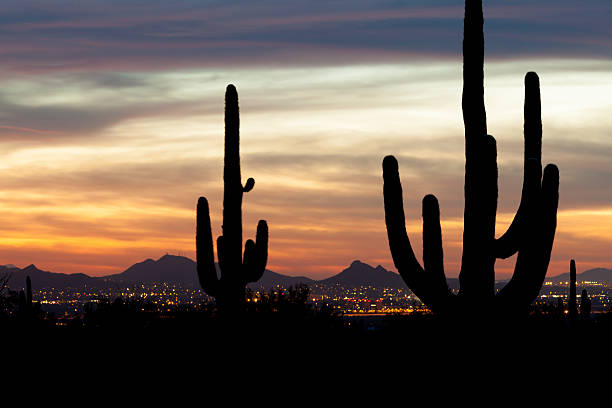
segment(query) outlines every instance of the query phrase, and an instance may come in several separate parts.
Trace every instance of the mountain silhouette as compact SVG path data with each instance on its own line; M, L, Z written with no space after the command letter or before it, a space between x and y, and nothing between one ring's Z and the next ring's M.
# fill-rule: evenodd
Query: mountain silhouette
M0 265L0 275L10 275L9 285L10 289L24 289L26 276L30 276L34 290L49 288L117 287L117 285L150 284L160 283L177 284L187 288L199 288L195 261L187 257L171 255L165 255L156 260L148 259L134 264L121 273L100 277L92 277L82 273L69 274L44 271L31 264L23 269L10 265ZM289 276L266 270L259 282L248 284L251 289L265 288L269 289L279 285L283 287L294 286L301 283L309 285L317 284L326 285L339 285L350 288L365 286L387 287L401 289L406 289L406 285L397 273L386 269L380 265L373 267L356 259L351 265L337 274L326 279L316 280L302 276ZM595 268L576 275L579 281L593 281L612 282L612 269ZM556 283L569 280L569 272L546 279ZM457 278L447 278L449 289L459 289L459 283ZM504 281L497 283L502 287Z
M186 287L199 287L195 261L185 257L166 254L157 260L150 259L134 264L121 273L104 277L112 282L134 283L143 283L147 284L158 283L179 284Z
M398 274L387 270L381 266L373 267L356 259L350 266L338 274L329 278L319 281L320 284L331 285L338 285L346 287L372 286L379 287L406 288L406 285Z
M33 290L45 288L63 289L64 288L103 287L130 286L136 284L151 284L164 283L180 285L186 288L200 288L197 275L196 262L189 258L167 254L156 260L148 259L131 266L121 273L99 277L92 277L82 273L70 274L52 272L40 270L34 264L21 269L12 265L0 265L0 276L6 275L10 277L8 285L11 289L18 290L24 288L26 276L31 276ZM251 284L253 288L258 287L270 288L279 285L286 287L301 283L310 284L314 280L304 277L291 277L266 270L262 278L258 283Z
M294 277L280 274L266 269L261 279L257 282L248 284L248 287L252 289L263 288L267 289L272 288L276 286L281 286L286 288L291 286L295 286L301 284L311 285L317 281L303 276Z
M24 268L18 268L13 265L6 265L0 266L0 275L5 275L10 276L8 283L9 288L14 289L22 289L25 287L26 277L29 276L32 282L32 289L37 290L44 288L72 288L95 287L105 286L105 283L103 279L86 275L81 273L72 274L58 273L40 270L32 264Z
M0 266L0 275L10 274L9 286L13 289L21 289L25 284L26 276L30 275L34 290L45 288L57 288L105 287L123 285L166 283L171 284L178 284L187 288L199 288L195 261L187 257L171 255L165 255L156 260L147 259L131 266L121 273L100 277L92 277L82 273L74 274L68 274L43 271L32 265L22 269L10 265ZM321 280L315 280L302 276L289 276L266 270L259 282L248 284L251 289L263 288L268 289L278 286L287 287L302 284L311 285L315 283L326 285L334 285L339 284L346 287L355 287L371 285L382 287L406 288L398 274L385 269L380 265L375 268L365 263L355 260L350 266L338 274L329 278Z
M612 269L600 268L595 268L576 274L577 281L594 281L612 283ZM565 281L569 281L570 277L569 272L545 279L554 283L559 282Z

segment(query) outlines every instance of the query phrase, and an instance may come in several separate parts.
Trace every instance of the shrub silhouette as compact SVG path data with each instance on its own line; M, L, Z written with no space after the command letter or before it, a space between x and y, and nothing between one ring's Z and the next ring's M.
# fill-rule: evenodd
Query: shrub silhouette
M268 229L266 221L260 220L257 227L256 240L247 240L242 254L242 194L251 190L255 182L253 178L249 178L243 187L241 180L239 146L239 112L237 91L233 85L227 85L225 97L225 146L224 169L223 234L217 238L217 249L218 263L222 276L218 278L215 265L208 200L204 197L200 197L197 206L197 229L196 233L197 269L201 287L209 295L215 298L220 311L239 311L243 308L245 300L245 288L247 283L259 280L264 273L267 261Z
M541 150L542 126L538 75L530 71L525 78L524 135L525 142L524 159L524 175L521 201L511 226L500 238L495 239L495 224L498 193L495 138L487 134L483 79L484 45L482 0L466 0L465 9L463 52L463 91L462 104L465 132L465 197L463 247L459 293L456 297L449 291L444 272L439 205L435 196L427 195L423 200L423 268L415 257L406 232L402 193L397 160L392 156L384 157L383 166L385 218L390 248L395 265L410 289L429 307L436 313L457 312L479 307L481 311L518 312L526 313L532 301L536 298L543 283L548 266L556 227L556 215L558 203L558 168L552 164L547 166L542 177ZM496 259L509 257L518 252L514 275L506 286L495 295L494 283Z

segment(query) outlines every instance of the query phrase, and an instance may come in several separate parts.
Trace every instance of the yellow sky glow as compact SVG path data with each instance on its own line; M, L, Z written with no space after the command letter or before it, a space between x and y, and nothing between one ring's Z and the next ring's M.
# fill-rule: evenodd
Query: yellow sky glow
M26 109L81 109L91 126L58 123L45 117L28 125L37 132L15 129L9 122L0 127L4 147L0 154L0 217L1 263L23 266L33 263L46 270L97 275L120 272L134 263L169 252L194 257L195 205L200 194L210 198L214 235L219 234L222 194L223 94L226 83L236 83L240 97L243 177L255 177L255 189L244 197L243 211L245 238L253 237L257 219L267 219L270 226L269 269L285 274L323 278L339 272L355 259L394 270L387 244L382 205L382 158L389 153L398 157L403 185L408 230L417 255L420 259L420 200L427 193L437 194L441 204L447 276L457 277L461 252L463 197L463 132L460 106L461 90L461 64L457 61L431 61L417 63L331 67L142 73L140 85L114 91L62 77L6 83L7 95ZM522 60L486 64L486 97L489 131L497 138L500 179L498 234L508 225L519 202L522 176L522 143L523 75L533 69L541 76L544 131L543 160L558 164L561 174L559 223L549 276L565 272L571 256L582 266L612 267L609 232L612 228L612 207L606 204L610 184L606 175L607 151L611 150L612 64L604 61ZM509 277L514 262L499 263L498 278ZM12 132L27 132L25 139L15 139Z

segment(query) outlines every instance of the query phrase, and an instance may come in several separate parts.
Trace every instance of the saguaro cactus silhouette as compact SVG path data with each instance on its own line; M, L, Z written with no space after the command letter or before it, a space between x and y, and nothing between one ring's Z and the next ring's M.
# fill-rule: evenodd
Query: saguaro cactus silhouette
M484 46L482 0L465 0L465 11L463 51L464 60L462 105L465 131L465 200L462 262L459 276L460 290L456 297L449 291L444 273L439 204L435 196L427 195L423 200L423 267L416 258L406 232L402 193L397 160L392 156L384 157L383 166L385 218L390 248L395 265L410 289L435 312L465 311L469 308L478 306L483 310L524 311L538 295L548 267L555 232L558 201L558 168L552 164L547 166L542 177L541 150L542 125L538 75L530 71L525 78L524 133L524 175L521 201L513 221L507 231L499 238L495 239L495 226L498 192L497 179L496 140L487 133L483 78ZM497 295L494 288L496 259L510 257L518 252L513 278Z
M581 293L580 315L582 320L586 320L590 319L591 311L591 301L588 295L587 289L583 289Z
M569 288L568 311L568 316L570 320L576 320L578 315L577 304L576 278L576 268L575 261L572 259L570 262L570 277Z
M243 193L250 191L253 187L255 182L253 178L249 178L243 187L241 179L239 147L239 112L237 91L233 85L227 85L225 97L225 142L223 216L222 235L217 238L217 250L218 262L221 273L220 280L217 275L214 259L211 225L208 201L205 197L200 197L197 206L197 229L196 233L197 269L201 286L206 293L214 297L220 310L229 311L239 311L244 303L245 287L247 283L259 280L263 274L267 263L268 229L266 221L260 220L257 227L256 240L247 240L242 254L242 203Z

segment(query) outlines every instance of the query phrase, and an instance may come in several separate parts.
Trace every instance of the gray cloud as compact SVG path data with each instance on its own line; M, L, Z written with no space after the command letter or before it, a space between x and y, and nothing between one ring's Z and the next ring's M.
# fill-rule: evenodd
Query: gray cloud
M49 4L31 0L3 5L0 34L4 46L1 54L5 70L18 74L30 72L112 70L146 70L253 65L269 66L397 61L424 55L457 58L460 52L463 1L431 1L419 0L408 3L360 1L309 2L301 1L288 3L271 0L256 3L243 1L220 3L150 1L145 4L135 1L118 2L106 1L79 2L76 8L71 0ZM578 3L567 0L521 1L509 2L492 0L485 3L488 56L502 58L528 56L611 58L609 39L612 35L608 17L612 8L611 2L600 0Z

